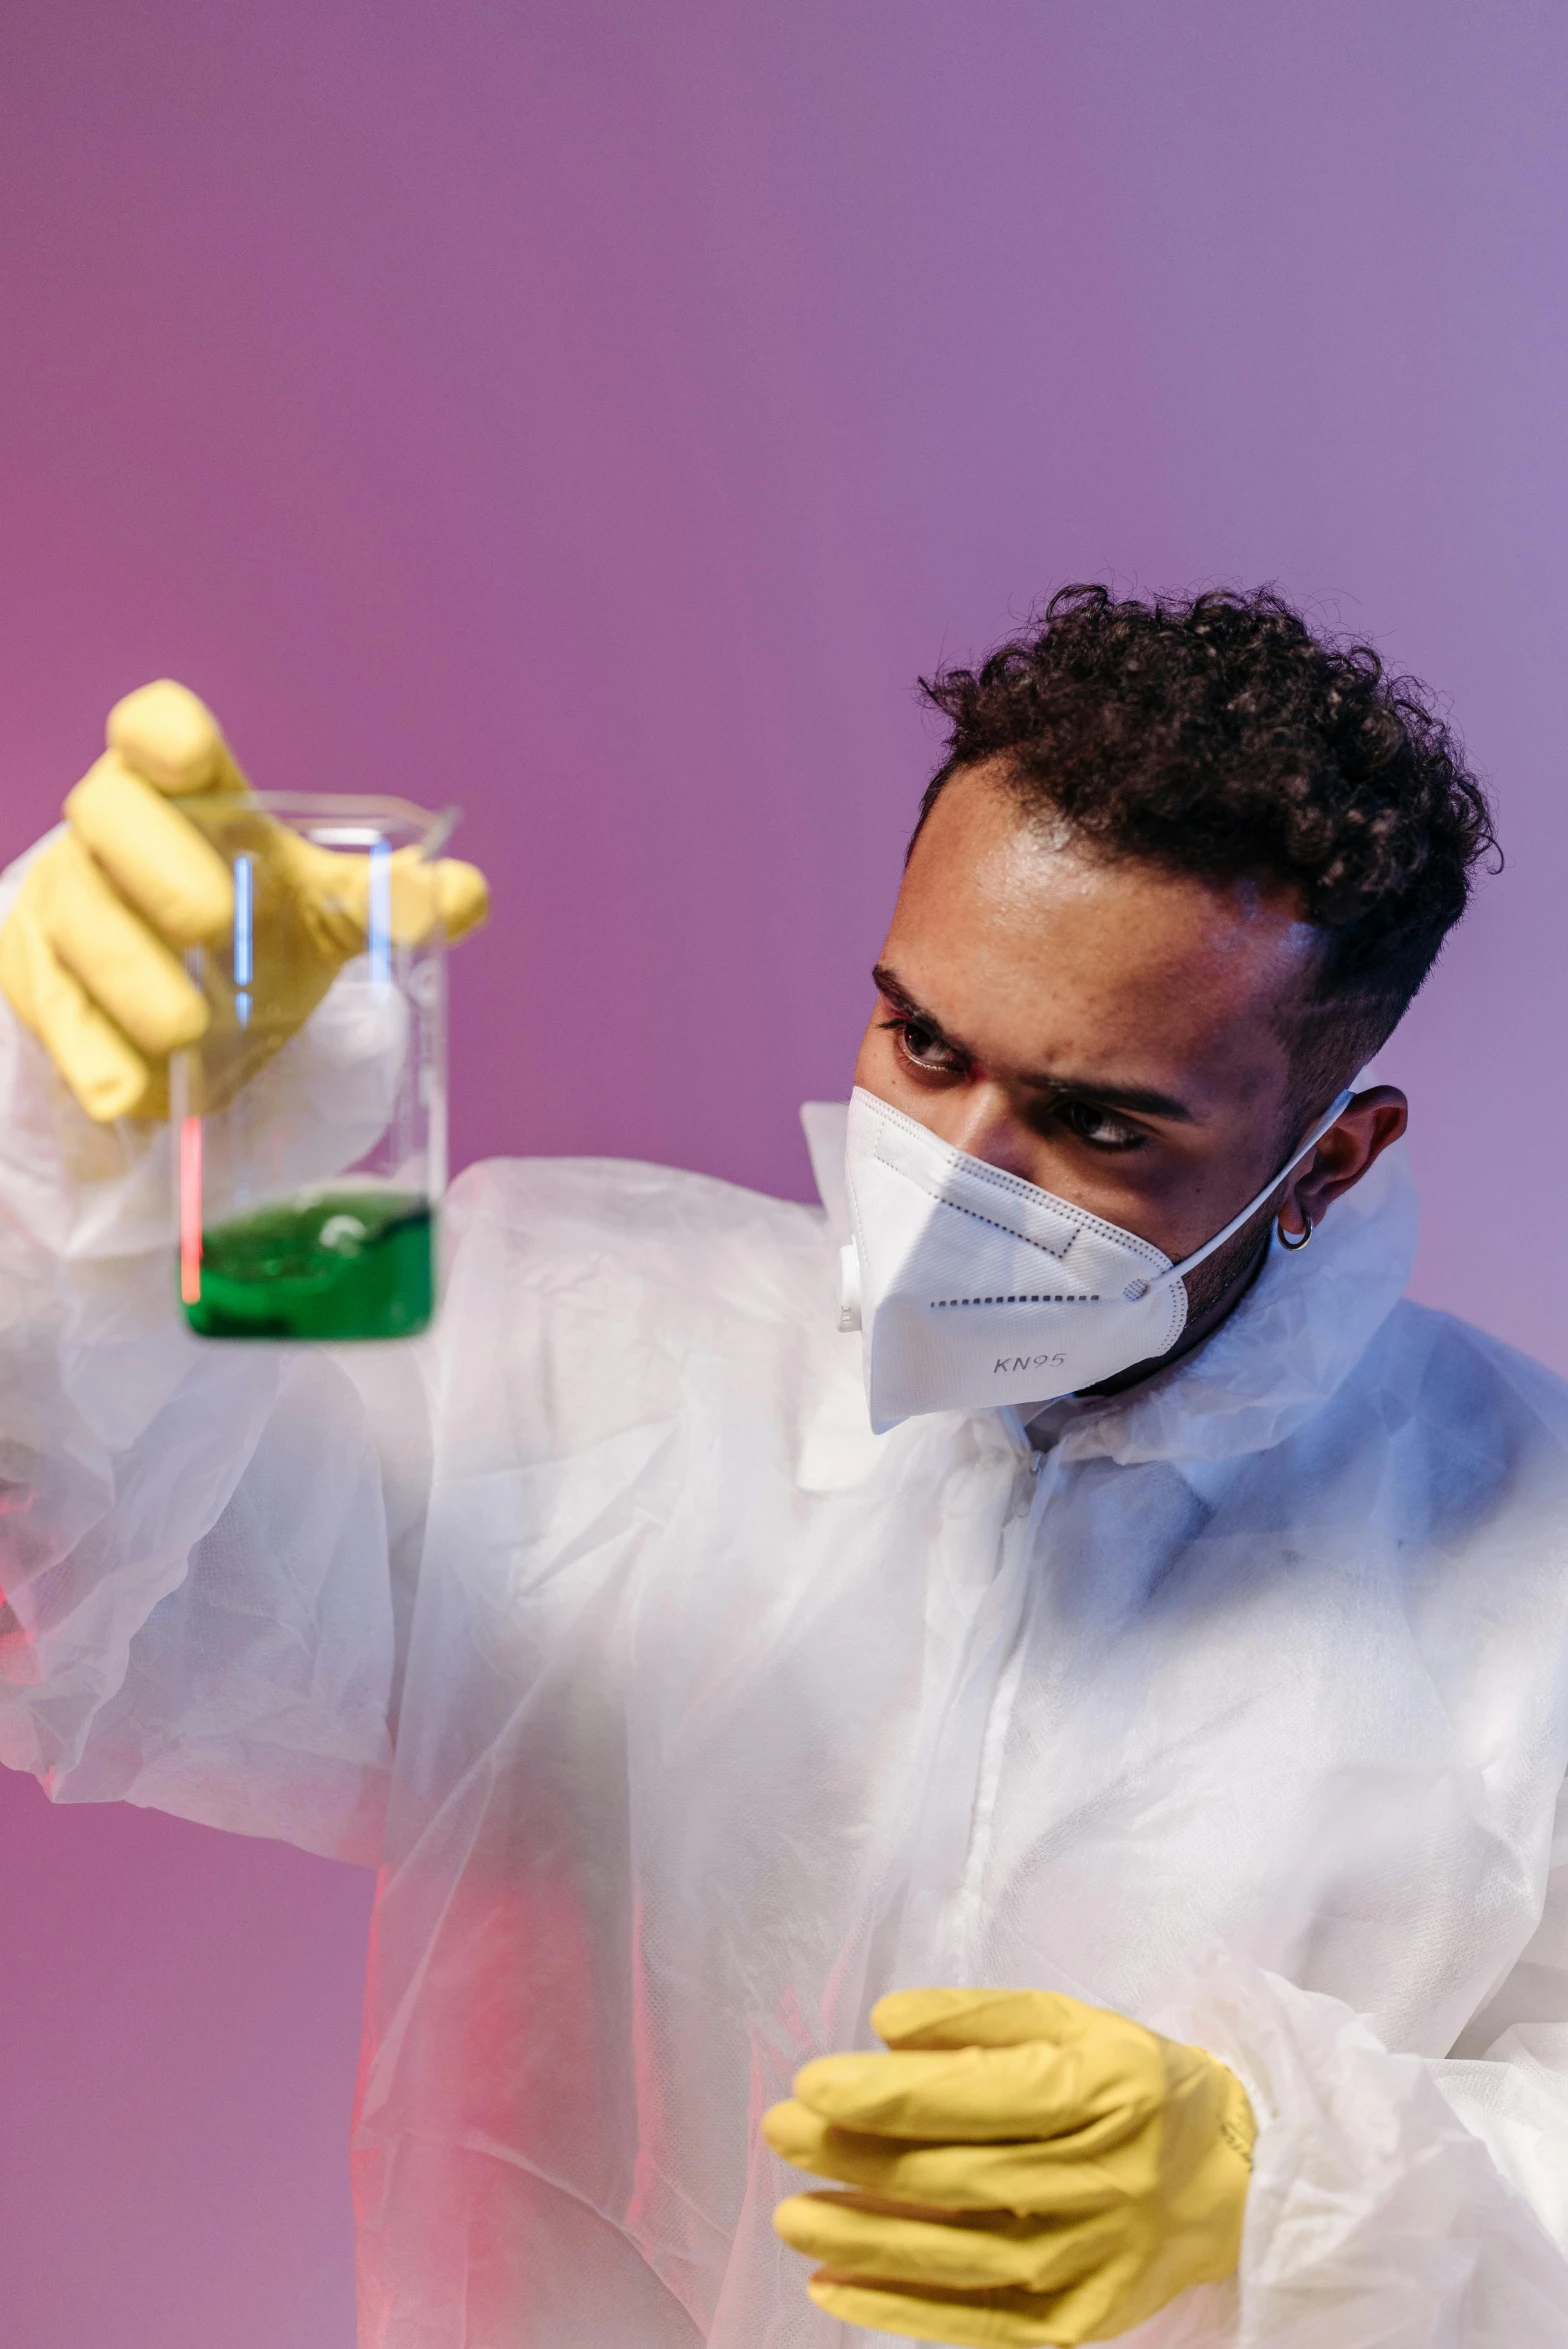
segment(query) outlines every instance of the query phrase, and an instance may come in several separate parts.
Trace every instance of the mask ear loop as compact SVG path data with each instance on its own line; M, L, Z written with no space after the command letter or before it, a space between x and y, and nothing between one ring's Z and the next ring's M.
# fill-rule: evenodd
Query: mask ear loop
M1200 1265L1251 1218L1273 1190L1291 1174L1335 1122L1354 1097L1353 1088L1344 1089L1302 1143L1264 1188L1203 1246L1156 1278L1163 1283L1181 1280ZM1140 1280L1129 1284L1123 1294L1129 1302L1140 1299L1154 1283ZM1306 1235L1293 1244L1296 1251L1307 1244L1312 1229L1309 1218ZM1281 1236L1282 1243L1289 1251L1292 1245Z

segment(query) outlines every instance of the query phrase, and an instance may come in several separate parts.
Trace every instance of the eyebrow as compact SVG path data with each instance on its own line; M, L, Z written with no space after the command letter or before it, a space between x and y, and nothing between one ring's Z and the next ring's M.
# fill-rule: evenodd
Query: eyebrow
M1186 1124L1196 1123L1192 1109L1175 1097L1147 1088L1126 1086L1087 1077L1027 1073L1017 1080L1027 1087L1060 1097L1090 1100L1099 1105ZM929 1031L935 1040L971 1062L978 1057L959 1039L950 1034L933 1014L921 1007L888 966L878 964L873 971L873 981L885 999Z

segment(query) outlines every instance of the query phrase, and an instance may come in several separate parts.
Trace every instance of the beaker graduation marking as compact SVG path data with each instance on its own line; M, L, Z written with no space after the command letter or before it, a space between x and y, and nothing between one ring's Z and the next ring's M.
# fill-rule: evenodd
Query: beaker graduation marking
M391 923L391 848L384 838L375 842L370 851L369 895L369 953L371 978L376 981L389 982L391 974L390 935Z

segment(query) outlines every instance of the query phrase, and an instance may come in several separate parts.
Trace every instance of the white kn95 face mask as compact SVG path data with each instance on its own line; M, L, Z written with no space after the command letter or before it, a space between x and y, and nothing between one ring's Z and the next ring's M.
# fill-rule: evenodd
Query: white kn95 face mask
M1332 1125L1353 1096L1345 1090L1270 1181L1207 1243L1177 1264L1151 1243L944 1142L916 1121L857 1086L849 1108L846 1168L854 1241L842 1251L840 1328L862 1331L867 1397L873 1429L879 1434L912 1416L943 1410L1045 1402L1090 1386L1174 1346L1188 1317L1185 1277L1242 1227Z

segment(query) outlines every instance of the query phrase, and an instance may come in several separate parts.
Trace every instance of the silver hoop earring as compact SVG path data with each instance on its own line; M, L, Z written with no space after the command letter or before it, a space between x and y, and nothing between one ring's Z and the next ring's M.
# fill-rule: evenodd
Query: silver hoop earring
M1288 1252L1298 1252L1307 1246L1313 1236L1314 1224L1310 1215L1303 1210L1304 1229L1299 1236L1287 1235L1282 1216L1277 1221L1277 1228L1280 1245Z

